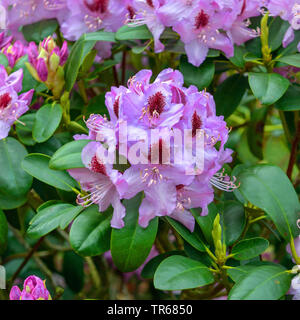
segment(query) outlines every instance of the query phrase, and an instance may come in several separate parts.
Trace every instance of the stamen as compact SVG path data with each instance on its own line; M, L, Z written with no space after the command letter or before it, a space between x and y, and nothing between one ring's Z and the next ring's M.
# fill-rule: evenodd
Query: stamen
M152 0L146 0L147 4L151 7L154 8L154 5Z
M222 172L217 173L210 179L210 183L217 188L223 191L231 192L238 188L240 186L240 182L237 186L235 183L236 181L236 177L233 177L231 181L230 177L226 174L224 174L224 170L223 168Z
M141 176L142 182L146 183L148 180L148 187L149 187L153 184L159 183L158 182L163 180L163 177L161 173L160 175L159 169L156 167L151 168L153 169L146 168L142 173L141 171Z

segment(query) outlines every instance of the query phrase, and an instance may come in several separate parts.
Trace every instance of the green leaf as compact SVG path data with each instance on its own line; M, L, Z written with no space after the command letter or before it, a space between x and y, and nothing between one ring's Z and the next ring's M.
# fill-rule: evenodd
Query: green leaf
M261 108L253 110L251 113L251 121L247 129L247 135L248 143L250 150L254 156L261 160L263 159L263 151L264 133L264 129L267 116L269 108L266 106Z
M63 266L63 270L62 272L66 282L68 286L73 292L77 293L81 291L84 285L84 260L83 258L72 251L68 251L64 253Z
M240 203L235 201L226 201L224 205L223 220L223 228L225 235L225 243L228 245L232 245L240 236L245 226L246 219L245 218L244 206Z
M112 211L110 207L106 212L100 213L97 205L93 205L88 208L80 215L76 218L72 225L70 232L70 241L71 245L75 251L79 254L83 256L94 256L99 255L109 250L110 246L110 240L111 230L110 223L112 216Z
M61 106L58 104L47 104L42 107L37 111L36 116L35 122L33 128L33 136L34 140L40 143L47 141L54 133L58 127L61 121L63 111Z
M278 167L270 165L257 165L244 170L238 175L238 182L240 182L239 190L245 199L266 212L270 217L285 240L290 241L291 237L295 238L300 234L296 222L299 217L300 207L299 201L296 193L290 181L284 172Z
M17 123L16 126L16 131L19 139L22 143L26 145L31 146L35 145L36 143L32 136L32 131L35 120L35 113L31 114L26 114L20 117L19 121L23 123Z
M117 31L116 36L115 35L116 40L147 40L152 38L152 35L146 25L143 25L135 27L129 27L128 25L124 25Z
M37 43L38 43L43 40L47 37L53 35L53 34L56 30L58 27L58 23L56 19L50 19L48 20L42 20L36 23L30 24L31 25L26 25L22 27L22 32L27 42L29 42L33 41Z
M251 271L257 268L258 266L269 265L278 266L275 263L267 261L254 261L256 262L251 262L244 265L237 266L231 269L229 269L228 268L227 273L231 279L235 282L238 282L244 277Z
M201 216L201 209L191 209L191 211L202 231L207 242L212 244L213 243L212 234L211 235L214 220L216 216L219 212L219 210L215 204L211 203L208 207L209 212L207 216Z
M83 63L86 57L93 48L96 43L96 40L85 41L87 35L83 35L73 46L70 53L68 60L65 66L66 91L70 92L72 89L74 85L77 78L77 76L81 66Z
M275 300L279 299L289 290L291 281L291 276L287 273L285 268L279 265L267 265L263 266L259 266L252 270L243 277L234 285L229 294L228 299L231 300Z
M204 252L206 251L204 245L202 241L196 232L191 233L187 228L177 221L168 217L166 217L167 222L182 236L185 241L186 241L192 246L196 249L200 251Z
M9 65L9 62L7 58L4 54L0 52L0 65L3 65L6 69Z
M149 261L147 263L144 267L141 273L141 276L146 279L153 279L154 277L154 275L160 263L165 259L173 255L177 255L184 254L184 252L182 251L170 251L165 253L164 253L156 256Z
M286 64L296 67L300 68L300 54L292 54L294 55L284 56L279 58L276 60Z
M275 73L249 73L249 83L252 91L256 98L260 100L262 104L269 105L273 104L281 98L289 87L290 83L287 79L280 75Z
M84 36L84 40L87 41L97 41L112 42L116 42L115 39L115 34L114 32L110 32L101 30L101 31L94 32L85 34Z
M266 239L257 237L257 238L246 239L239 242L233 247L232 254L234 255L234 259L239 260L246 260L251 259L257 256L262 253L268 248L269 244L269 243Z
M300 110L300 87L296 85L291 85L283 96L280 100L276 102L275 107L280 110L285 111L296 111Z
M111 252L114 263L118 269L124 272L128 272L136 270L147 258L153 245L157 233L158 225L158 217L151 220L147 228L141 227L138 222L139 214L139 208L141 201L141 194L138 194L137 196L129 200L124 200L124 205L126 209L126 215L124 219L125 225L122 229L113 229L111 239Z
M234 50L234 55L233 57L229 59L233 64L240 68L244 68L245 64L245 62L244 57L247 52L247 51L244 47L235 45Z
M72 189L78 186L75 180L66 172L53 170L49 168L49 163L50 157L42 154L28 154L22 162L22 166L24 170L32 176L41 181L52 186L62 190L68 191L72 191Z
M243 76L238 74L234 74L236 75L231 76L219 85L216 91L215 96L216 107L217 111L217 115L224 115L225 118L229 117L233 113L240 103L245 93L248 86L247 79Z
M22 169L21 164L22 161L27 154L27 152L23 145L16 140L10 137L0 140L0 166L1 170L0 179L0 208L5 209L13 209L18 207L24 204L27 200L26 196L31 187L32 183L32 177L29 175Z
M282 20L279 16L275 18L274 18L269 27L269 47L271 48L272 52L276 50L281 46L284 36L286 32L289 27L289 25L288 21L286 21Z
M214 282L214 277L210 270L203 264L197 261L181 256L175 256L170 257L166 259L160 264L155 273L154 280L154 284L155 288L162 290L180 290L191 289L207 285Z
M8 226L7 222L6 217L2 210L0 208L0 257L5 251L7 246L8 234Z
M196 67L189 63L186 56L182 54L180 61L180 70L184 76L184 80L187 86L194 85L200 90L204 90L203 89L208 87L212 81L214 76L215 70L215 66L212 60L206 60L200 67Z
M79 140L70 142L66 144L56 151L52 157L49 163L49 167L52 169L58 170L62 170L74 168L80 168L84 167L83 162L82 164L81 154L83 149L90 141L91 140L87 140L83 139L85 140Z
M51 232L57 228L61 225L65 228L83 209L83 207L75 206L69 204L62 203L58 204L55 204L38 211L38 212L31 221L27 233L31 238L37 239Z

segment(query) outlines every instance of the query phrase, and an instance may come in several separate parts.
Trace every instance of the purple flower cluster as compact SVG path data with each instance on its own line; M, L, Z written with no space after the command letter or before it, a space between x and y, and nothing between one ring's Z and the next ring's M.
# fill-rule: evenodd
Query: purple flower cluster
M9 132L11 127L18 118L26 112L29 108L32 98L34 90L33 89L19 96L18 93L22 90L23 68L13 73L8 76L8 75L4 67L0 64L0 140L6 138Z
M172 27L180 36L185 45L185 49L190 63L198 67L205 59L210 48L223 51L227 57L232 57L234 53L234 44L240 45L258 35L257 31L249 28L249 18L260 15L260 11L262 2L261 0L197 0L193 1L187 0L137 0L133 2L133 6L136 10L136 14L133 19L129 19L129 24L135 25L146 24L153 34L155 42L155 52L163 51L164 47L159 38L166 27Z
M194 227L194 218L188 209L195 208L202 208L202 216L208 213L207 205L213 201L213 185L225 191L231 191L236 187L227 175L219 172L224 164L231 161L231 150L224 147L228 137L228 129L222 116L216 116L215 104L212 96L205 91L199 92L195 85L188 88L183 87L183 76L178 70L166 69L157 76L154 82L150 83L152 72L148 70L142 70L129 80L127 87L112 87L111 91L106 94L106 103L110 116L110 120L98 115L91 115L86 122L89 132L88 136L83 135L75 136L75 139L94 139L83 150L81 158L86 168L70 169L69 173L79 182L84 193L78 197L78 203L85 206L97 203L100 212L106 210L110 204L114 207L114 212L111 224L113 228L122 228L124 224L123 219L126 213L125 208L121 202L122 199L130 199L140 192L144 192L144 197L139 209L139 224L145 228L155 216L169 216L179 221L192 231ZM204 169L198 172L193 157L186 157L181 161L176 161L175 150L184 150L186 146L170 140L170 136L160 134L162 132L171 133L177 131L182 133L188 129L191 135L190 145L196 145L199 131L204 133L203 137ZM166 150L170 150L170 161L165 161L164 154ZM115 154L119 154L119 163L115 165ZM154 162L152 156L155 150L159 151ZM120 163L124 163L124 170L120 169ZM186 174L190 171L195 170L196 174ZM156 133L153 140L152 132Z
M24 282L23 286L23 290L21 291L18 286L13 286L10 292L10 300L51 300L51 297L46 287L45 282L46 281L42 281L39 277L33 276L29 276Z
M249 18L260 15L262 0L165 0L15 0L4 0L3 4L7 11L7 28L19 39L23 38L19 31L20 26L30 24L43 19L55 18L59 21L64 38L75 41L84 33L96 31L100 29L115 32L126 23L132 26L146 24L153 35L156 53L164 50L164 45L160 42L160 37L166 27L172 27L180 36L185 45L186 52L191 63L198 66L202 63L207 55L209 47L223 51L227 57L233 57L234 44L239 45L252 38L257 36L258 32L249 27ZM97 47L101 58L107 58L110 54L111 43L105 42Z
M269 0L266 6L272 16L280 16L284 20L289 22L290 26L286 32L283 41L283 47L287 47L294 39L294 32L300 29L300 0ZM300 41L297 48L300 53Z

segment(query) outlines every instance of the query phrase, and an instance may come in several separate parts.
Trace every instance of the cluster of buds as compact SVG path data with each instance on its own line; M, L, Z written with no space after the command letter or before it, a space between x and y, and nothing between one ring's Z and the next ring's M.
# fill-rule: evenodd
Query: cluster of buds
M57 45L55 41L52 37L48 37L41 42L38 47L35 43L31 42L28 47L28 55L29 63L27 63L27 67L34 78L38 81L45 83L48 89L51 90L55 98L60 98L62 93L63 88L65 83L64 76L64 71L63 67L67 60L68 56L68 49L66 40L60 49Z
M226 260L226 245L223 241L222 243L222 229L220 223L220 215L218 214L215 219L213 225L212 235L214 243L215 249L215 255L217 258L220 265L224 264Z
M46 282L35 276L30 276L24 281L23 290L21 291L18 286L13 286L10 292L10 300L52 300L52 299L46 287L45 283Z

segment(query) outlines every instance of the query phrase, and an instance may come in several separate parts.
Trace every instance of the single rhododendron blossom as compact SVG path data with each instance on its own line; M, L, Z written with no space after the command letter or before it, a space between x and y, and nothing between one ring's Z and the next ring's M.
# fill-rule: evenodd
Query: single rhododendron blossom
M169 216L179 221L192 231L194 227L194 219L189 210L193 208L202 208L202 216L208 213L207 205L213 201L214 195L213 186L226 191L233 191L236 187L234 182L220 170L224 163L231 162L231 150L223 148L228 138L228 130L222 116L216 116L215 104L212 96L205 91L200 92L193 86L186 89L183 85L183 76L179 71L171 69L164 69L151 84L152 71L148 70L142 70L129 80L127 88L122 86L118 88L114 87L106 95L106 103L111 119L110 121L98 115L91 115L86 124L90 131L88 136L78 135L74 139L90 139L98 141L89 143L82 152L82 160L86 167L82 169L69 169L70 174L80 182L82 189L89 194L83 194L78 197L78 203L85 206L94 203L99 205L99 212L105 211L110 203L114 208L114 215L112 221L112 226L118 228L123 227L123 218L127 212L119 200L133 198L137 193L144 192L144 196L139 209L139 224L143 227L147 227L150 221L156 216ZM184 157L178 162L178 152L185 154L189 145L196 146L199 130L204 132L203 142L204 168L200 170L194 158L194 150L191 156ZM105 162L109 158L104 155L116 150L131 166L121 173ZM171 141L169 135L177 130L183 138L185 130L189 130L191 139L187 146L175 139ZM169 158L166 162L165 154L169 154ZM124 148L123 144L124 138L127 142ZM188 174L194 171L198 174ZM159 153L155 157L155 150Z
M45 282L38 277L34 276L29 276L24 282L23 286L23 290L21 291L18 286L13 286L10 292L10 300L52 300L49 292L46 287Z
M33 89L19 96L18 93L22 90L23 70L21 69L12 74L8 76L6 71L4 67L0 64L0 139L3 139L7 137L11 127L18 118L26 112L28 111L32 98L34 90Z

